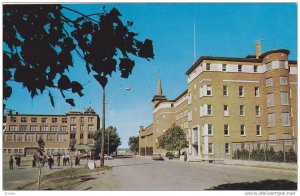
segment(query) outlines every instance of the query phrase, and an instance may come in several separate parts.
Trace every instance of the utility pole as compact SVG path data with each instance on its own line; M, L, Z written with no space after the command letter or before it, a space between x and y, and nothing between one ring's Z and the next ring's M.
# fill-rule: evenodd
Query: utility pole
M102 102L102 125L101 140L101 146L100 161L100 168L103 168L104 166L104 138L105 134L104 136L105 128L105 89L103 86Z

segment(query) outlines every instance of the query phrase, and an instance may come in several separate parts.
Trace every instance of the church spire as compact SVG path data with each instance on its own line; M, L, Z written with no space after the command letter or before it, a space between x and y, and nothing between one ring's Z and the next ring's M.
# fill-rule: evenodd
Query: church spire
M160 77L158 74L158 80L157 87L157 91L156 95L162 96L163 95L162 91L162 87Z
M164 101L168 100L167 99L163 94L162 91L162 87L161 82L159 74L158 76L157 91L155 96L153 97L152 102L155 109L157 103Z

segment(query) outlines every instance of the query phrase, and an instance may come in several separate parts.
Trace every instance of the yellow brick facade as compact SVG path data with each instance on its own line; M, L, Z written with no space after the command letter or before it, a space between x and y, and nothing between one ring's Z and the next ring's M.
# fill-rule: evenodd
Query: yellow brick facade
M188 154L189 160L196 159L204 160L217 159L232 158L232 144L236 142L261 142L259 141L290 139L297 138L297 62L288 59L289 50L280 49L267 52L261 55L253 56L248 56L244 58L218 57L202 57L186 72L188 79L187 90L174 100L158 99L155 95L153 99L153 141L159 136L174 123L182 127L185 131L190 146L185 150ZM157 148L154 141L153 147L153 152L167 153L161 149ZM294 144L292 148L297 148ZM159 95L164 97L161 92Z
M41 137L45 142L45 150L46 154L51 154L56 153L67 154L69 148L70 140L74 138L77 140L76 145L88 145L93 146L94 142L93 135L99 128L100 119L93 109L89 108L83 112L70 112L64 115L27 114L23 114L8 112L6 115L6 122L3 134L3 154L14 154L31 155L35 153L38 146L37 142Z

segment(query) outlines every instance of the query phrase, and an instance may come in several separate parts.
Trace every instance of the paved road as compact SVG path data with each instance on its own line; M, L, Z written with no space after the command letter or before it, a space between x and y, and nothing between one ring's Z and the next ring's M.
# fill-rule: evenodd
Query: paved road
M232 166L213 164L198 163L182 162L177 160L155 161L148 157L136 157L132 158L108 160L105 164L112 167L112 170L106 170L91 174L94 179L82 183L75 188L78 190L112 190L119 191L132 190L130 191L139 190L146 191L151 190L161 191L166 190L188 190L199 190L197 191L208 189L222 184L247 182L257 182L268 179L274 180L278 180L282 179L297 182L297 176L286 173L273 173L273 170L267 169L243 167L239 166ZM4 190L14 190L25 178L27 182L37 180L38 170L30 167L29 163L21 168L15 169L12 171L8 170L8 163L4 163L3 175ZM48 167L43 168L43 174L55 171L64 168L56 166L54 170L50 171Z
M278 180L279 179L285 179L297 182L297 176L288 174L276 174L272 173L272 170L265 170L245 167L198 163L182 162L176 160L154 161L149 158L143 157L137 157L130 159L117 159L105 162L109 165L113 167L112 174L115 186L114 190L142 190L146 191L151 190L202 190L208 189L218 185L230 183L251 182L260 181L268 179Z

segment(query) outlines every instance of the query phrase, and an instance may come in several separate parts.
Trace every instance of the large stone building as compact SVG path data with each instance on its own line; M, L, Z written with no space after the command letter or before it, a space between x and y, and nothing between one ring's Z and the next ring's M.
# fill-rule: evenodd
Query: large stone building
M296 142L292 142L297 136L297 61L288 59L289 51L284 49L273 50L261 54L261 46L259 41L256 45L256 55L250 55L244 58L201 56L186 72L188 84L186 90L174 100L168 100L162 93L161 82L159 78L157 94L152 100L153 106L153 123L146 128L140 127L140 151L143 156L146 148L155 152L164 154L166 152L157 146L157 138L174 123L181 126L184 130L188 140L189 146L186 150L189 159L198 159L202 160L232 158L234 148L244 148L250 151L254 148L261 148L267 145L276 147L276 142L281 141L281 150L290 148L297 149Z
M95 131L99 129L100 123L99 117L91 107L90 107L83 112L79 112L71 111L63 115L32 114L21 114L8 111L6 115L6 121L3 133L3 154L14 154L31 155L35 153L38 146L37 142L41 137L45 142L45 150L48 155L56 153L67 154L69 148L70 140L75 138L77 142L77 146L78 150L88 146L92 147L94 143L93 134L94 136Z

